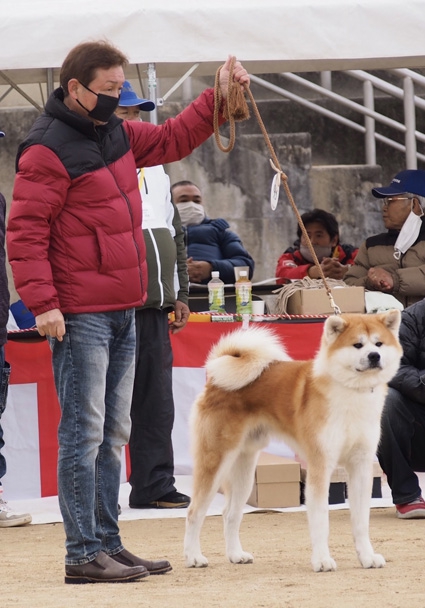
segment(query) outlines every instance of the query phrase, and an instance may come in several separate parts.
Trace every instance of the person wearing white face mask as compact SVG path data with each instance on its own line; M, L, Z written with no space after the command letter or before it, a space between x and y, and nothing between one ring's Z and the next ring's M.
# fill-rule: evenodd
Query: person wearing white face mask
M192 182L185 180L173 184L171 188L172 200L177 206L181 220L186 232L187 262L190 282L206 284L210 280L212 271L219 271L221 280L225 283L232 285L235 281L234 267L247 266L249 270L249 275L251 279L254 271L254 261L243 245L237 234L229 230L229 223L222 218L211 219L207 217L199 188Z
M339 225L334 215L322 209L317 208L300 215L325 277L339 280L343 279L350 266L354 261L358 249L351 245L339 243ZM280 257L277 263L275 273L276 279L283 279L287 281L309 277L313 279L321 279L319 270L314 261L300 227L298 225L297 232L298 238L291 247L286 250Z
M374 197L382 200L382 209L383 219L387 232L370 237L361 245L354 264L346 275L344 280L349 285L363 286L370 291L379 291L393 295L406 307L425 297L425 230L424 221L425 195L425 170L403 170L395 176L388 187L373 188L371 193Z
M206 216L205 209L200 203L196 203L193 201L186 202L179 203L179 211L182 222L184 226L189 226L198 225L202 223Z

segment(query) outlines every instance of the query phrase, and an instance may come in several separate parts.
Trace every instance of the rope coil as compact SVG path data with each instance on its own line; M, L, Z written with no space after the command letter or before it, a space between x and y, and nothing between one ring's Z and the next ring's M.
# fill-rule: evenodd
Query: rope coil
M220 139L218 115L223 99L219 82L221 67L216 71L214 90L214 114L213 119L215 140L219 149L223 152L227 153L233 150L235 142L235 123L249 119L250 115L249 109L242 89L240 85L233 81L233 74L235 57L232 57L229 70L229 76L227 94L223 109L223 116L229 122L230 132L229 144L225 146Z

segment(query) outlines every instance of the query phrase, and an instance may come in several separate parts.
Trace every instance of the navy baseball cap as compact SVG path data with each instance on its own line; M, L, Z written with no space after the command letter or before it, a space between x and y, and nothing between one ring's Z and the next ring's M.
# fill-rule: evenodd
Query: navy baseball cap
M155 104L150 100L139 98L132 87L129 81L125 81L122 88L121 93L119 100L119 107L126 107L139 106L140 110L145 111L151 111L155 109Z
M0 137L5 137L5 133L2 131L0 131Z
M373 196L377 198L382 198L394 196L406 193L416 194L420 196L425 196L425 170L405 170L398 173L392 180L389 186L383 187L373 188L372 191Z

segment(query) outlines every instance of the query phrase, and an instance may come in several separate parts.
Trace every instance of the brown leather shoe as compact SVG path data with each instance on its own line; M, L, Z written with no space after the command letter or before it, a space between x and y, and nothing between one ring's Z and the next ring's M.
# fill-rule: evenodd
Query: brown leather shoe
M132 582L140 579L149 576L147 569L143 564L138 564L131 567L122 564L113 559L105 553L101 551L93 561L80 565L65 565L65 583L70 584L101 583L119 583Z
M150 575L164 574L172 570L171 564L166 560L149 561L134 555L125 549L123 549L120 553L109 556L114 560L128 567L143 566L148 571Z

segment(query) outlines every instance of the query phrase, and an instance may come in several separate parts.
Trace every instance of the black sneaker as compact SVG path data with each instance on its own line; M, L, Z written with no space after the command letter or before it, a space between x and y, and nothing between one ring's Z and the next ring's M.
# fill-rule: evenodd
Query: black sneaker
M190 502L190 497L177 491L178 490L174 490L154 501L148 503L142 504L134 504L130 503L130 508L140 509L153 508L161 509L178 508L185 508L189 506Z

